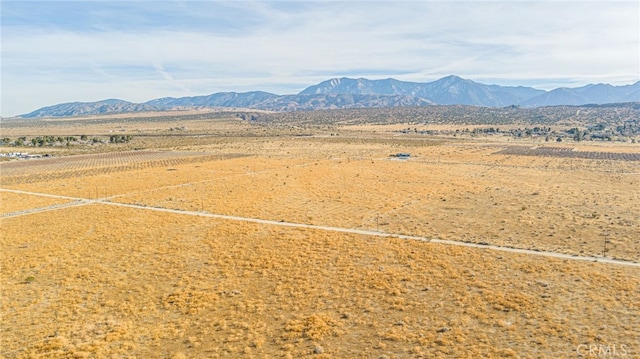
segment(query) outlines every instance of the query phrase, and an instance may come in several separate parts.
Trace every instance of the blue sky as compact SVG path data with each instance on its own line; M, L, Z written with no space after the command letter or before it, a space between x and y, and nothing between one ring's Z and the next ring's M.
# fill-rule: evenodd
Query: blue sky
M272 1L148 1L60 1L2 0L1 115L13 116L58 103L118 98L134 102L143 102L158 97L204 95L217 92L262 90L282 94L296 93L309 86L333 77L394 78L407 81L428 82L452 74L488 84L523 85L544 89L579 86L591 83L629 84L640 80L640 4L637 0L617 1L494 1Z

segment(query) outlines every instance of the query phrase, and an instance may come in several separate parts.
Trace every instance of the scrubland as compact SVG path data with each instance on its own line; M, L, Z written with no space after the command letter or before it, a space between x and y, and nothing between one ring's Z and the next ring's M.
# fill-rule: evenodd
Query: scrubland
M6 192L0 192L0 214L5 215L12 213L28 210L37 209L67 203L70 201L64 199L36 196L25 194Z
M203 125L193 137L144 138L147 143L163 144L161 154L145 155L130 150L135 143L109 148L114 160L92 155L33 160L33 165L0 164L1 198L0 268L0 357L155 357L162 358L255 357L382 358L577 357L584 346L613 347L628 357L640 356L640 267L521 254L400 239L280 226L278 221L374 231L596 257L604 255L632 262L640 261L640 162L503 155L504 141L397 136L392 132L345 129L336 137L319 130L312 136L292 136L287 132L257 136L200 136ZM621 152L638 150L627 144L562 144L579 150ZM200 216L208 213L271 220L269 224ZM406 161L388 156L400 152L412 153ZM247 133L261 133L259 129L244 124ZM522 140L508 145L531 146ZM122 207L117 204L135 204L137 208ZM234 126L224 121L224 131Z
M506 357L574 357L576 347L583 343L635 344L640 324L640 280L638 269L469 249L418 242L285 228L91 205L3 220L3 321L2 350L5 357L28 357L39 354L49 357L83 356L194 357L298 357L322 351L321 357ZM24 227L41 235L23 237Z

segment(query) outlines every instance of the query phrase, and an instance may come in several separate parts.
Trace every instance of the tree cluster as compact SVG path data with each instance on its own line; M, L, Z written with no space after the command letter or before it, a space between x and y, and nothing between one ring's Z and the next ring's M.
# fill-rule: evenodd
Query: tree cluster
M92 137L91 139L86 135L81 135L79 138L75 136L52 136L49 135L45 136L39 136L28 138L24 136L19 137L14 140L8 137L0 138L0 145L7 146L31 146L35 147L56 146L70 146L80 144L94 144L101 143L104 141L98 137ZM134 137L130 135L112 135L109 139L109 143L129 143Z
M127 143L131 141L132 137L131 135L111 135L109 139L109 143Z

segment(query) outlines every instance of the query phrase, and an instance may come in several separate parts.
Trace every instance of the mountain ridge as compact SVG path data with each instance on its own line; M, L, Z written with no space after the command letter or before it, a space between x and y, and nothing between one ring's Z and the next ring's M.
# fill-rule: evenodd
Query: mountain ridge
M61 117L85 115L151 111L163 111L190 108L242 108L277 111L289 111L352 108L380 108L405 106L454 105L467 105L485 107L502 107L511 106L534 107L565 105L578 105L635 102L640 102L640 80L633 84L618 86L607 84L591 84L575 88L562 87L547 91L524 86L487 85L454 75L450 75L434 81L425 83L401 81L393 78L374 80L363 78L356 79L345 77L330 79L308 87L297 94L289 95L279 95L263 91L237 92L221 92L208 95L175 98L171 97L158 98L142 103L137 103L116 99L110 99L93 102L73 102L47 106L17 117L24 118L49 117Z

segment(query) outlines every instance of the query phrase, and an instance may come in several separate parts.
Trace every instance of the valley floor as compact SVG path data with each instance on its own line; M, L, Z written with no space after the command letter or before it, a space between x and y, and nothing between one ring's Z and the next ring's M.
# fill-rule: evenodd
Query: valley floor
M523 156L503 152L505 143L360 137L270 136L209 141L198 140L166 152L129 151L29 161L34 165L1 163L0 306L1 315L0 356L8 358L49 357L324 357L328 358L515 357L543 358L576 357L594 348L614 350L629 357L640 356L640 267L640 195L638 191L640 162L605 159ZM487 245L624 261L617 264L491 250ZM442 243L377 236L381 233L481 244L481 248L454 246ZM408 160L388 156L397 153L410 153ZM306 224L313 228L290 227L287 223ZM345 228L352 232L327 230L322 227ZM244 222L235 217L258 219Z

